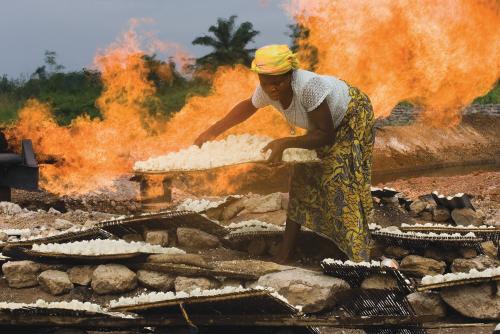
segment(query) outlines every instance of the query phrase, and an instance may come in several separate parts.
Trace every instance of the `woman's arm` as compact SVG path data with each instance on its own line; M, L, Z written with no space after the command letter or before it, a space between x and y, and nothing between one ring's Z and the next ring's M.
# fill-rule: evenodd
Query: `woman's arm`
M244 121L254 114L258 109L254 107L251 101L251 98L249 98L240 102L232 108L230 112L220 120L214 124L201 134L199 136L194 143L195 145L200 146L205 142L213 139L224 132L238 124Z
M271 149L272 152L268 160L270 162L277 162L281 161L283 151L288 148L299 148L312 149L321 147L333 143L335 132L329 108L325 99L317 108L308 113L308 119L315 127L315 129L308 131L306 135L295 137L286 137L275 140L269 143L263 150L264 151Z

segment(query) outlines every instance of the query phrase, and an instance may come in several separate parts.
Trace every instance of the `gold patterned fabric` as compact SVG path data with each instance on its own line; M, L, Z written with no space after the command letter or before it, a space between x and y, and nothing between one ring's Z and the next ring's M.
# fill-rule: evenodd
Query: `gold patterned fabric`
M369 259L369 243L370 239L367 218L373 208L373 204L370 191L372 155L374 140L374 117L372 108L369 98L357 88L350 87L349 92L351 99L345 116L336 131L334 144L316 150L322 163L312 164L297 164L294 168L291 182L290 197L287 218L297 223L305 226L332 239L337 245L351 260L359 262Z

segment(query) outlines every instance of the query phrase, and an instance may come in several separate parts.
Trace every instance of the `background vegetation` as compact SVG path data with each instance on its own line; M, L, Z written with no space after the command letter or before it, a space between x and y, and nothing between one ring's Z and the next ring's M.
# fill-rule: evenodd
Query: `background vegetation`
M100 111L96 108L95 101L100 96L103 86L99 72L85 69L78 71L64 71L64 65L57 63L57 54L53 51L46 51L43 64L34 71L31 75L14 79L4 76L0 76L0 124L8 124L16 119L18 110L22 107L27 99L34 98L52 104L56 120L61 124L68 124L79 115L86 114L92 117L101 117ZM197 59L191 70L195 72L213 73L218 66L240 64L249 65L255 50L246 47L259 33L249 21L236 25L236 16L232 16L228 19L218 19L216 24L209 27L209 34L195 38L192 44L210 46L213 50L206 55ZM167 116L181 109L187 98L193 95L207 95L210 91L211 84L209 79L202 79L198 76L188 79L180 75L175 69L175 65L172 61L166 62L157 59L155 55L145 55L144 58L151 71L150 78L156 86L160 104L155 106L153 112L160 112ZM296 50L301 39L303 47L308 48L307 54L312 58L308 62L314 70L316 52L315 48L307 43L308 31L297 25L290 25L288 34L291 39L291 49ZM492 103L500 103L500 80L487 95L477 98L473 103L487 104ZM166 81L155 71L158 67L166 64L171 67L173 76L170 80Z

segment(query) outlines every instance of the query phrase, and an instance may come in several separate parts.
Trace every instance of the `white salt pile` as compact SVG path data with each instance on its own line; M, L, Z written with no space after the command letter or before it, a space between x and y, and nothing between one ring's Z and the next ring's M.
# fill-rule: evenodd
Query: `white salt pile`
M0 309L6 309L11 310L27 308L59 309L91 312L94 313L99 313L129 318L132 316L113 312L108 312L100 306L100 305L88 302L82 302L77 300L54 302L48 302L39 298L35 303L27 303L5 302L0 302Z
M373 267L380 267L382 262L378 261L371 260L371 262L364 261L360 262L356 262L349 260L345 261L333 259L331 258L327 258L322 261L322 263L329 264L335 264L345 266L352 266Z
M369 223L368 226L370 230L378 230L382 228L382 226L375 223Z
M248 162L264 161L269 157L270 151L264 153L260 151L273 139L268 137L245 134L243 135L231 135L223 140L217 141L210 141L203 144L201 148L195 145L182 150L146 160L136 162L134 166L134 171L158 171L181 170L200 170ZM283 161L291 162L314 161L318 159L315 151L303 149L291 148L284 151L283 156Z
M380 232L393 235L399 237L419 237L446 238L448 239L453 238L461 239L468 238L475 238L476 236L472 231L464 235L457 233L450 234L446 233L422 232L405 232L401 231L398 227L394 226L389 226L391 227L382 228L374 232Z
M193 211L198 213L201 212L208 210L212 208L216 208L225 203L226 201L225 199L218 201L212 201L205 199L186 199L186 200L178 205L177 208L178 211Z
M436 191L434 191L431 193L435 195L439 198L446 198L447 200L451 200L456 197L461 197L465 195L464 193L458 193L454 195L450 196L446 196L442 194L440 194Z
M6 214L9 215L14 215L19 214L24 212L24 210L18 205L14 203L3 201L1 202L0 203L0 213Z
M121 307L132 306L172 300L189 298L194 297L216 296L257 290L260 291L268 291L273 296L290 305L287 299L272 289L267 287L258 286L252 289L244 288L241 286L236 287L228 286L220 289L210 289L204 290L197 288L189 292L180 291L176 293L172 292L154 292L146 293L133 297L121 297L117 300L110 301L109 306L111 309ZM297 307L300 311L300 307Z
M26 228L24 229L4 229L0 230L0 232L2 232L8 235L9 236L20 236L22 237L27 236L31 234L31 230Z
M473 268L467 273L449 273L442 275L441 274L432 276L428 275L424 276L421 281L422 285L439 284L439 283L450 282L460 280L476 278L488 278L493 277L500 276L500 267L496 267L494 268L489 268L483 271L479 271Z
M40 233L27 236L22 236L19 241L29 241L56 236L65 234L71 232L73 233L86 231L92 228L89 227L73 225L71 228L61 231L53 231L49 233L46 233L42 235ZM41 231L45 231L47 227L43 226L40 230Z
M439 228L456 229L460 230L461 229L496 229L496 227L495 226L483 225L479 226L471 225L466 226L462 225L455 225L434 223L430 223L420 224L421 223L411 224L404 223L400 226L405 227L422 227Z
M261 220L249 220L236 223L232 223L225 228L229 229L231 234L238 233L252 232L269 231L284 231L284 226L280 226L260 221Z
M184 251L174 247L167 248L142 242L127 242L123 240L99 240L87 240L68 243L63 243L59 244L55 243L43 244L37 244L33 245L32 250L36 252L51 253L57 253L71 255L107 255L120 254L143 253L150 253L155 254L159 253L164 254L185 254Z

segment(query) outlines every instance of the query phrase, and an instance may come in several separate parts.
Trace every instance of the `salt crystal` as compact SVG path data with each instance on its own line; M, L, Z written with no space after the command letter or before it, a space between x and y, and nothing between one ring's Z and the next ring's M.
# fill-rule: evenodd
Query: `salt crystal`
M139 171L157 171L180 170L199 170L241 163L263 161L267 159L271 152L260 152L272 139L268 137L244 134L239 136L231 135L223 140L217 141L210 141L203 144L201 148L194 145L177 152L172 152L162 156L154 157L144 161L139 161L135 163L134 170ZM289 162L314 161L318 160L317 156L315 151L295 148L285 149L283 156L283 161Z
M99 239L95 240L88 240L65 243L34 244L32 250L36 252L47 253L45 252L73 255L102 255L125 254L135 253L168 254L185 254L184 251L174 247L167 248L142 242L127 242L123 240L104 240Z

